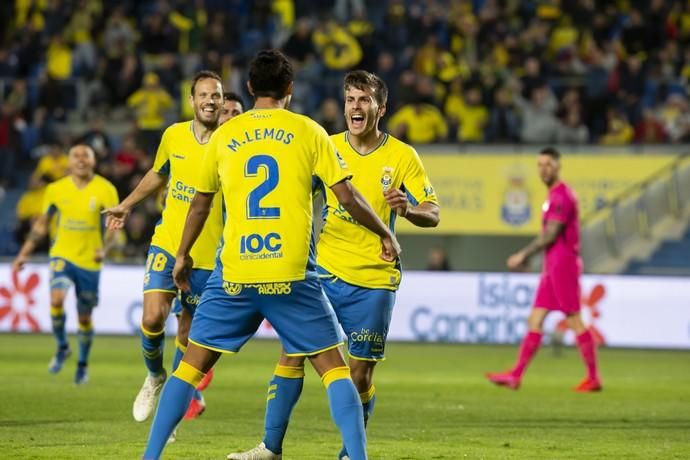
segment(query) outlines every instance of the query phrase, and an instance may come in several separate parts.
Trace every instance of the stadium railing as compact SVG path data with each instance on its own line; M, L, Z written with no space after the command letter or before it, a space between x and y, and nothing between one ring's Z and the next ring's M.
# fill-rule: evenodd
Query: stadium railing
M606 206L583 217L582 222L582 255L589 272L609 272L618 271L626 264L640 244L650 243L657 232L666 224L682 221L690 209L690 154L683 154L671 163L653 174L646 180L630 187L611 200Z

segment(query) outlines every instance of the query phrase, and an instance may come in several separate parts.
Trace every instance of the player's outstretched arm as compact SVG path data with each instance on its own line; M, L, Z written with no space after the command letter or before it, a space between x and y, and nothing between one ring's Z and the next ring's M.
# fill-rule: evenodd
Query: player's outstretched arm
M405 192L399 189L394 188L384 191L384 195L388 204L398 215L407 219L414 225L420 227L437 227L440 221L440 208L437 204L430 202L423 202L415 206L410 203Z
M193 262L189 254L192 248L203 228L211 209L215 193L205 193L197 191L194 196L190 204L179 248L176 257L176 262L173 271L173 278L178 288L186 292L190 289L188 278Z
M17 271L21 270L28 259L42 239L46 237L48 233L48 225L50 217L48 214L43 214L37 218L37 219L33 225L31 230L25 242L13 262L12 267L13 271Z
M344 180L335 184L331 188L339 202L352 217L363 226L375 233L381 238L383 248L381 256L384 260L391 261L395 260L401 252L400 246L395 236L372 209L366 200L356 189L349 180Z
M132 208L164 186L167 180L167 176L158 173L151 168L146 174L132 192L117 206L103 210L102 213L106 215L106 227L109 229L120 229L124 227L124 223Z
M518 270L528 261L530 257L547 248L555 242L558 236L566 226L561 222L553 220L548 220L545 228L542 233L538 236L529 244L524 248L510 257L507 262L508 268L512 270Z

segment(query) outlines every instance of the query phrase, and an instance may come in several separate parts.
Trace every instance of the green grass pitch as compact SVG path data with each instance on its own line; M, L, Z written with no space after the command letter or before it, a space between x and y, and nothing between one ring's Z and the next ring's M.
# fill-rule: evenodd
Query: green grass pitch
M575 394L570 389L585 373L577 351L567 347L559 357L548 346L540 351L518 392L493 387L482 378L485 370L502 370L512 362L517 348L461 345L388 344L388 360L377 368L378 403L368 430L370 459L690 459L690 351L601 350L600 354L605 390L599 394ZM4 390L0 410L0 459L118 459L141 458L150 423L134 423L130 406L145 374L136 337L95 337L90 384L77 388L72 382L76 359L73 355L60 375L48 375L47 364L55 347L51 336L0 335L0 366ZM251 341L239 355L220 359L212 386L205 392L208 408L199 420L184 422L178 429L178 441L165 449L165 459L224 459L228 452L253 447L261 438L266 386L280 349L275 341ZM339 436L329 416L326 394L313 370L308 370L302 398L293 415L284 450L285 460L334 459L339 449ZM167 342L166 363L171 359L172 343Z

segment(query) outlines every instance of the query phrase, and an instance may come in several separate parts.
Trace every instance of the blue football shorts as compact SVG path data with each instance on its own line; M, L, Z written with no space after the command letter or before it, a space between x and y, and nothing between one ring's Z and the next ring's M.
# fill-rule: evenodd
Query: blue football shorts
M190 341L200 346L214 351L236 353L253 336L264 319L268 320L279 336L286 353L291 356L307 356L317 354L340 345L342 340L335 315L321 287L318 277L314 274L301 281L257 284L240 284L222 281L222 267L217 267L209 279L196 311L189 336Z
M378 361L385 359L385 344L391 321L396 295L394 290L366 288L349 284L321 267L318 267L319 276L324 290L347 337L348 343L348 353L350 357L361 360Z
M77 309L79 314L90 314L93 308L97 306L99 299L98 292L100 276L100 270L89 270L78 267L64 258L55 257L50 259L50 289L67 290L73 285L75 288L75 292L77 300Z

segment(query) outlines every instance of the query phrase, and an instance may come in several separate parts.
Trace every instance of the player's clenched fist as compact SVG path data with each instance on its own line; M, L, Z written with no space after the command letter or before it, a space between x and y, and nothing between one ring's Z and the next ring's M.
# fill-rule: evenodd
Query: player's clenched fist
M122 229L127 218L130 213L130 209L121 205L119 205L114 207L102 210L102 212L106 217L106 228L113 230Z
M398 215L402 217L406 216L408 212L410 204L406 194L400 189L393 188L383 192L385 197L388 204L396 213Z

